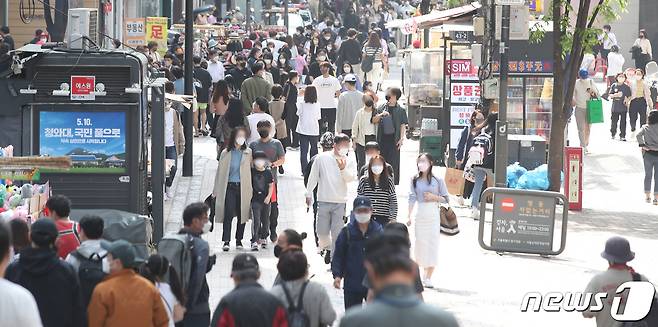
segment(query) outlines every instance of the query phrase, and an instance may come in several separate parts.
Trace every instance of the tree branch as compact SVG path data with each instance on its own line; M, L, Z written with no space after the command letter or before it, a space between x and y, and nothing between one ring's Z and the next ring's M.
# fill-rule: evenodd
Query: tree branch
M599 0L599 2L595 8L593 13L588 24L587 23L587 28L591 28L597 16L604 1L605 0Z

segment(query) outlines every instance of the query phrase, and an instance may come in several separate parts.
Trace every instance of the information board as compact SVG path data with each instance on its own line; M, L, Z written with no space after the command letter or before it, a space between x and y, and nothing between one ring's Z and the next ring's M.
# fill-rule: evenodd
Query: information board
M535 253L547 253L552 251L555 219L556 198L534 195L508 194L496 194L494 198L494 203L492 223L491 246L500 251Z

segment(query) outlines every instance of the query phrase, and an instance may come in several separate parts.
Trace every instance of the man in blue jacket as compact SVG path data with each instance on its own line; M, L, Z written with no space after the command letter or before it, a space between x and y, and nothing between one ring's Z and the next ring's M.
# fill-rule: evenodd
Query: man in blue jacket
M359 196L354 200L352 213L350 217L350 222L341 231L336 241L336 248L332 265L332 272L334 279L334 287L340 289L341 280L344 280L344 299L345 309L362 304L366 300L368 291L362 284L366 271L364 264L364 252L366 241L371 238L382 233L382 226L371 220L372 210L372 204L369 198L363 196Z

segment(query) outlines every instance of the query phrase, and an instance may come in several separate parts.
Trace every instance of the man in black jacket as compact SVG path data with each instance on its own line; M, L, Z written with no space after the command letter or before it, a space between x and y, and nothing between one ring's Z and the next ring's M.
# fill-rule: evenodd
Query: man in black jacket
M287 315L286 309L279 299L264 289L258 282L260 275L259 265L256 258L252 255L243 253L236 256L233 261L232 266L231 276L235 284L235 289L230 292L222 298L213 315L211 326L238 326L261 327L279 327L288 326Z
M361 61L363 56L361 44L356 40L358 34L357 30L350 28L347 33L348 39L341 43L340 48L338 52L338 63L339 70L342 70L342 66L345 62L351 64L353 69L353 73L361 80L363 80L363 74L361 70Z
M194 56L193 60L194 62L194 67L193 74L198 83L195 83L197 95L197 105L198 109L194 114L194 125L198 132L197 135L202 133L205 137L209 134L206 126L207 112L210 90L212 86L212 77L208 71L200 66L202 59L198 56Z
M55 250L55 241L58 236L57 226L51 219L39 219L31 225L31 233L32 247L24 249L20 254L19 259L11 264L6 271L6 279L12 282L22 286L32 293L37 304L44 327L54 326L60 327L81 327L86 325L86 309L83 305L78 277L71 265L59 259Z

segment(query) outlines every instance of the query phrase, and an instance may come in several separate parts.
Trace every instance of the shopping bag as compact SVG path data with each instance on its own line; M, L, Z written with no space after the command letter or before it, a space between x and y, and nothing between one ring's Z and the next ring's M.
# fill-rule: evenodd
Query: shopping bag
M597 123L603 123L604 121L602 105L602 99L592 99L587 101L587 113L588 123L592 124Z
M448 206L443 206L443 204L440 208L440 232L444 234L449 236L453 236L459 233L459 230L456 213Z
M453 168L447 168L445 175L445 180L449 193L453 195L460 195L463 193L464 185L464 172L460 170Z

